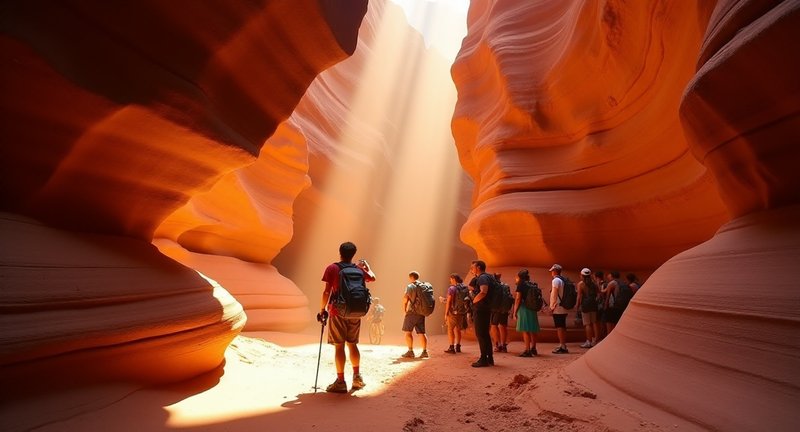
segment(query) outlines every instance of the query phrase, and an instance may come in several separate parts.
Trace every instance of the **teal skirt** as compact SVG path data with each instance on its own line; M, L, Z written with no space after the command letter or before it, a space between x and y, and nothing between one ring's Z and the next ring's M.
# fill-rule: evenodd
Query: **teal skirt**
M517 321L516 330L519 332L533 332L535 333L540 331L537 313L527 308L521 304L517 312Z

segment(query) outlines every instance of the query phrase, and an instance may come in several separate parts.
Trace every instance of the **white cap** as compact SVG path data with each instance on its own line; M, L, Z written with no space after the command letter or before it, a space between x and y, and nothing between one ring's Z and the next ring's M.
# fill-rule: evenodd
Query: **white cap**
M553 271L555 270L559 271L562 270L562 266L558 264L553 264L549 271Z
M591 274L591 270L588 268L583 268L581 271L581 275L588 276L592 275Z

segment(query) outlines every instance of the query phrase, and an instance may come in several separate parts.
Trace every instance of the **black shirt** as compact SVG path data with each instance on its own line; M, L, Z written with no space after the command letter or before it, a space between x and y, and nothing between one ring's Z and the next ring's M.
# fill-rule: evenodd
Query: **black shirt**
M487 273L483 273L475 278L470 282L470 286L472 286L474 295L478 295L480 292L480 286L485 285L489 287L489 291L488 291L486 296L481 299L478 303L474 303L475 310L490 310L489 300L489 296L491 289L492 283L492 276Z

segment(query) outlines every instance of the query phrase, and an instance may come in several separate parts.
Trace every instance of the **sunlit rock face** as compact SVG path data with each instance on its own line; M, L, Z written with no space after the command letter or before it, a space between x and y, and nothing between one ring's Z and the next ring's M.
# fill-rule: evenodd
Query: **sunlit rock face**
M9 213L3 222L2 291L3 319L10 322L0 327L3 382L12 382L65 366L64 370L81 369L72 383L121 379L137 381L166 381L182 379L219 366L225 346L242 328L245 318L241 305L214 282L164 256L151 243L155 231L170 221L158 246L168 249L181 242L188 250L221 255L219 278L234 281L274 274L274 268L255 268L231 278L233 260L268 261L292 233L286 217L292 195L307 185L304 152L296 148L292 130L275 130L290 114L313 79L321 71L352 54L367 1L340 2L305 0L291 2L225 1L181 3L146 1L121 5L98 1L14 2L3 5L0 17L0 54L2 58L0 109L4 142L0 151L0 209ZM208 219L235 215L242 229L216 230ZM200 199L187 209L189 198L216 191L225 195ZM282 290L294 295L291 284L273 285L269 293ZM256 222L271 224L271 230L247 229ZM254 318L292 323L292 317L258 318ZM232 177L227 174L247 166L248 170ZM272 166L268 173L259 170L258 163ZM250 201L268 202L268 206L246 205ZM242 303L265 301L257 295ZM171 215L182 212L191 216L172 219ZM111 363L95 367L100 358Z
M690 154L677 113L685 84L692 78L710 7L696 2L549 2L480 0L471 2L468 34L451 72L460 93L452 125L461 163L474 180L473 210L460 235L490 266L547 265L557 261L569 269L588 267L652 270L675 254L709 238L727 217L715 186L705 167Z
M160 382L184 379L212 369L218 365L228 344L241 329L245 320L241 305L222 288L210 284L194 271L162 255L149 242L125 237L72 232L51 228L33 220L9 213L0 213L0 233L6 246L2 251L2 295L0 299L2 338L0 349L0 382L7 391L3 392L4 400L9 401L37 390L58 390L63 385L118 379L132 379L148 382Z
M800 155L797 145L800 140L800 60L797 43L800 39L800 4L796 2L720 1L711 15L694 76L686 88L679 110L692 153L710 169L718 184L721 197L734 218L720 228L713 238L670 259L652 275L610 338L571 367L571 374L602 389L610 383L623 393L662 409L690 425L706 430L797 430L800 426L796 403L800 400L800 294L796 276L800 263L800 173L796 168Z
M369 286L373 295L380 298L386 307L386 322L402 322L403 313L398 306L410 270L417 270L437 288L437 295L444 295L450 272L465 270L473 252L458 241L458 231L465 218L460 208L469 206L468 182L458 162L449 125L456 96L449 70L450 62L434 43L428 46L420 33L410 25L402 9L391 1L375 0L370 2L359 33L358 47L352 56L320 74L287 122L295 126L307 140L309 172L312 184L299 195L294 205L294 237L274 260L274 265L306 293L312 307L319 308L323 269L338 258L338 247L342 241L353 241L358 247L358 256L368 259L376 271L378 280ZM435 314L427 324L432 332L440 332L442 316ZM428 15L433 27L447 26L447 20ZM313 320L313 312L304 316ZM386 332L400 332L397 327Z
M248 317L245 331L296 331L305 328L314 314L310 312L308 296L296 285L311 285L300 278L286 279L271 262L293 237L296 200L302 191L312 187L320 200L336 200L318 191L325 183L325 176L318 167L325 166L341 152L348 153L339 157L341 161L351 158L352 171L363 173L361 180L365 182L374 171L368 158L337 148L337 140L346 127L359 140L373 146L376 153L385 150L386 142L374 128L347 114L362 70L383 11L383 2L378 1L360 10L363 20L353 56L321 73L310 85L289 118L279 124L274 134L267 139L254 163L226 174L209 190L195 195L183 206L165 219L156 231L154 242L163 253L192 268L197 269L223 285L243 304ZM309 252L305 251L291 259L300 267L307 266ZM323 160L317 167L313 187L309 171L312 161ZM322 268L314 269L313 286L319 286ZM337 212L338 223L345 225L343 220L354 216ZM320 213L320 201L311 204L313 214ZM329 255L331 260L336 259L337 251L334 247ZM312 305L317 308L318 298L315 294ZM298 273L309 273L307 267Z
M796 430L800 424L795 408L800 397L800 338L797 331L800 303L795 271L800 265L800 176L797 172L800 100L800 63L796 51L800 33L800 5L796 2L722 1L716 4L671 2L472 2L470 34L452 71L459 88L459 103L453 125L463 165L476 180L475 208L461 236L492 263L540 265L557 261L570 267L657 268L609 337L568 368L570 376L604 397L637 409L656 409L655 422L688 430Z

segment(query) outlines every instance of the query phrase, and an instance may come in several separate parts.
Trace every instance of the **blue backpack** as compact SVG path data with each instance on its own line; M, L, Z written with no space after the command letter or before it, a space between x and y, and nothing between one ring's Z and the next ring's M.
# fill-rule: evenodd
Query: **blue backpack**
M331 298L330 302L337 313L337 315L346 318L360 318L367 314L371 304L371 296L369 290L366 286L363 271L354 264L350 263L337 263L339 269L339 287L337 295Z

